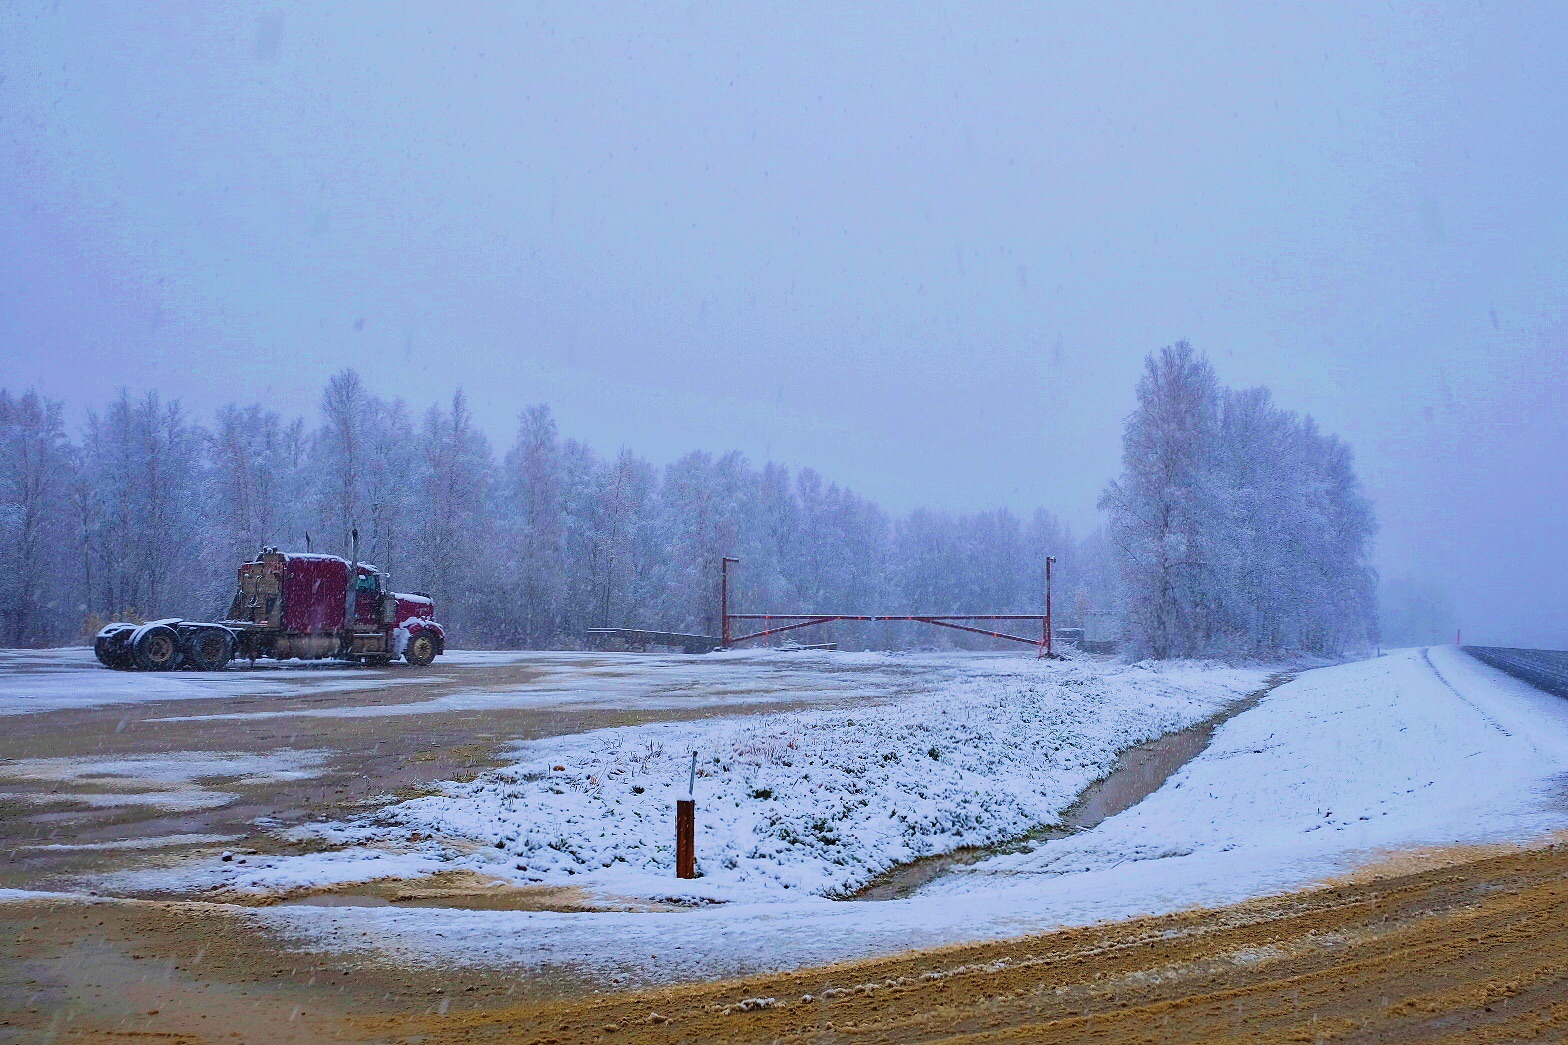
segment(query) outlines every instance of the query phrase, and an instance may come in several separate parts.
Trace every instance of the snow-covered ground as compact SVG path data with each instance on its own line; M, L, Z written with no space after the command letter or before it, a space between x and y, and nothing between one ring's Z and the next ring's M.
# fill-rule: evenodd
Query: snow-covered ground
M247 705L242 709L163 716L170 721L247 721L274 718L374 718L513 708L710 708L743 703L879 700L930 687L933 679L964 670L965 655L919 655L778 653L762 650L692 656L513 651L447 651L428 669L358 667L333 661L232 663L226 671L120 672L101 668L88 648L48 650L0 650L0 716L163 701L228 700L262 697L336 697L329 703Z
M379 679L376 671L334 663L260 662L253 669L237 665L225 672L132 672L107 670L97 663L90 648L67 648L46 650L0 650L0 716L78 708L175 700L218 699L235 697L319 695L369 689L374 686L429 683L429 675L410 675L404 679Z
M1311 671L1221 727L1213 745L1143 803L1078 836L1044 844L1032 853L997 858L938 882L906 901L847 902L811 897L723 905L684 913L599 913L469 912L376 908L273 908L258 917L310 947L363 951L410 962L476 961L534 967L595 967L630 982L783 968L936 944L1004 937L1064 925L1227 902L1313 884L1404 849L1487 842L1526 841L1568 826L1562 791L1568 764L1568 703L1540 693L1451 649L1399 651L1383 658Z
M305 706L165 717L165 721L247 721L274 718L380 718L513 708L700 709L739 704L789 703L804 700L814 703L890 699L908 688L900 668L921 671L920 688L929 687L931 676L955 671L952 656L896 657L876 653L842 654L832 658L812 653L780 653L765 650L694 655L605 655L588 653L462 653L447 672L386 680L410 687L394 694L396 701L374 699L376 683L341 683L337 691L363 692L370 698L327 707ZM497 683L492 669L509 666L525 667L535 676L525 681ZM332 691L319 682L310 694Z
M125 875L120 884L185 891L214 887L267 892L370 876L466 869L525 884L573 885L613 896L748 901L843 894L896 864L961 847L997 843L1052 821L1128 747L1202 720L1262 685L1267 671L1181 663L1129 666L973 656L946 659L964 672L936 693L870 706L641 725L520 744L515 764L352 822L317 824L291 832L356 846L352 851ZM695 750L701 879L673 879L673 800L686 794ZM901 659L871 655L892 667Z
M248 914L307 948L341 950L407 962L598 970L627 984L783 968L1237 900L1308 886L1403 850L1489 842L1526 842L1568 827L1568 705L1446 647L1310 670L1222 726L1212 745L1142 803L1086 832L951 872L909 899L874 902L830 899L899 860L998 839L1052 818L1127 745L1203 718L1260 683L1265 673L1199 665L1123 666L975 656L770 658L766 653L685 659L662 683L654 658L584 676L566 700L666 701L694 678L714 700L753 701L756 688L790 691L817 710L646 724L532 741L517 747L513 764L358 820L305 827L345 849L288 859L253 854L227 863L206 857L83 884L96 888L277 890L465 868L520 884L571 885L612 896L700 897L723 902L678 912L563 913L374 907L272 907ZM699 752L699 854L705 878L680 883L670 875L671 799L683 792L692 748ZM77 761L37 762L27 772L97 786ZM815 684L837 689L834 700L811 700ZM183 769L163 786L185 787Z
M990 860L927 890L932 896L965 894L985 881L1076 875L1133 863L1177 881L1212 879L1223 890L1286 887L1307 874L1331 873L1386 852L1452 844L1528 838L1564 824L1568 799L1568 701L1539 692L1452 648L1442 647L1310 672L1256 710L1225 725L1208 750L1158 792L1100 828L1029 853Z

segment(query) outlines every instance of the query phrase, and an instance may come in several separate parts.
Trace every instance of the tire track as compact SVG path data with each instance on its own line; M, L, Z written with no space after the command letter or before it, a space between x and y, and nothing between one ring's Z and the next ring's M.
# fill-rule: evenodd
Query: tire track
M1568 1022L1568 847L1529 850L1452 851L1442 867L1206 910L785 974L569 1002L423 1018L355 1021L369 1037L438 1042L520 1041L587 1042L766 1041L1037 1042L1373 1040L1386 1041L1557 1039Z
M1460 700L1468 706L1485 722L1504 736L1512 738L1513 734L1502 726L1487 713L1478 707L1448 680L1434 664L1429 655L1429 648L1423 648L1421 652L1422 659L1442 684Z

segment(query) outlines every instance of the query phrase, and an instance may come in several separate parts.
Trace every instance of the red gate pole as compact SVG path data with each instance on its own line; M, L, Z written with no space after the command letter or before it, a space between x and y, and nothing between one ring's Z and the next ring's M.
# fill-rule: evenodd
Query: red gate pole
M1054 658L1052 615L1052 567L1054 563L1054 556L1047 556L1045 562L1045 578L1046 582L1045 601L1045 615L1043 621L1044 636L1043 647L1043 656Z
M723 556L721 560L721 647L726 648L730 647L732 637L728 593L728 568L730 564L740 562L738 558Z

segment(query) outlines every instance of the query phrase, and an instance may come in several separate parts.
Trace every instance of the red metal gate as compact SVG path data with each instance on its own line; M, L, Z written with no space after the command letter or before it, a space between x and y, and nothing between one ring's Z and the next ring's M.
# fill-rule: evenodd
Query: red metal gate
M778 613L731 613L729 609L728 574L730 564L740 562L738 558L724 557L721 562L721 628L722 646L727 648L740 643L801 628L838 621L859 622L916 622L1027 644L1038 648L1040 657L1053 657L1051 615L1051 571L1055 557L1047 557L1045 563L1046 592L1044 614L872 614ZM974 626L970 622L990 622L1013 621L1040 622L1042 630L1039 639ZM740 635L735 634L732 622L759 622L764 625L761 629Z

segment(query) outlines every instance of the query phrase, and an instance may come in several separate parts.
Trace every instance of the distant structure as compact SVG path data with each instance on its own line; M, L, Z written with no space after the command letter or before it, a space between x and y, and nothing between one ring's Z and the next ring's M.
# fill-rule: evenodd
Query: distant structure
M1085 615L1085 624L1082 630L1083 638L1079 648L1090 653L1108 654L1117 652L1119 648L1120 632L1119 621L1116 614L1109 611L1093 611Z

